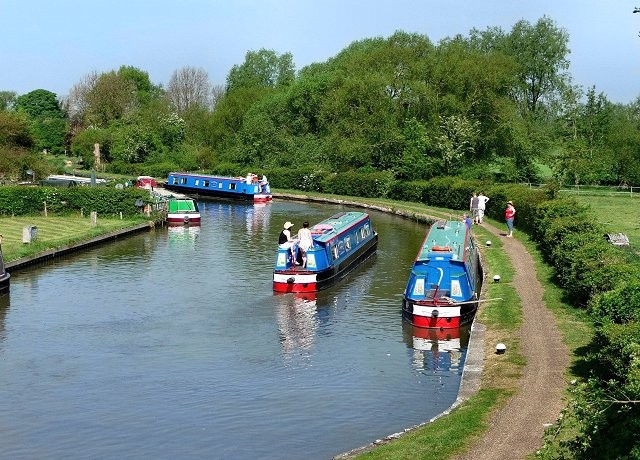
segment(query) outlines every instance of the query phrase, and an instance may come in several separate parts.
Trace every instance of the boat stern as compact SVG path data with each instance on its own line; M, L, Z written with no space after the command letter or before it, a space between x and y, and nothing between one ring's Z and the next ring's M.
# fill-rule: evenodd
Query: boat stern
M405 298L403 301L403 314L408 321L415 326L425 328L434 328L443 329L456 328L460 326L462 317L460 305L453 303L446 305L430 302L415 302Z
M287 292L298 293L313 292L317 291L317 273L314 273L303 270L290 269L292 270L278 271L274 271L273 280L273 290L276 292Z

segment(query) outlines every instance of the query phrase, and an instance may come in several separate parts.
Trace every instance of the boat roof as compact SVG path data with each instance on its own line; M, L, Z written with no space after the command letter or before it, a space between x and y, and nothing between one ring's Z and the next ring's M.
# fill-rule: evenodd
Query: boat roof
M242 182L246 181L246 176L239 176L235 177L227 176L214 175L204 174L200 174L184 172L169 172L168 176L174 175L181 176L186 176L214 180L220 180L237 181Z
M416 260L423 260L430 259L434 252L442 254L457 252L460 247L464 248L467 229L466 224L461 221L436 221L431 227L425 239Z
M336 236L352 227L363 220L368 219L368 213L352 211L350 212L340 212L316 224L311 228L313 239L319 242L326 242L332 239Z

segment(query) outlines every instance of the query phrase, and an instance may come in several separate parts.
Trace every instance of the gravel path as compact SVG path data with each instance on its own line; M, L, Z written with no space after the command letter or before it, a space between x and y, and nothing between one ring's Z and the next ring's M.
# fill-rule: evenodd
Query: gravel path
M506 459L511 460L524 458L542 446L542 437L546 424L554 423L564 406L563 396L566 385L564 373L570 361L569 354L551 312L543 304L543 289L536 277L535 262L522 243L513 238L505 238L505 232L485 223L484 227L501 238L515 268L514 284L521 299L523 308L523 323L519 335L521 342L522 352L526 359L526 365L516 393L502 410L495 414L491 420L489 429L470 451L458 459L488 459L493 460ZM485 353L493 353L496 345L488 342L485 346Z

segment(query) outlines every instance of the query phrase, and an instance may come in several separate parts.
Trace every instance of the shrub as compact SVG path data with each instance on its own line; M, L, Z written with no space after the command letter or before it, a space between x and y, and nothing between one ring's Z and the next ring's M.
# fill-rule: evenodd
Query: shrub
M624 252L602 240L596 240L581 247L575 251L575 257L567 276L565 287L577 305L584 305L595 294L613 289L620 283L637 278L640 273L637 266L628 264Z
M590 312L596 325L602 325L609 322L620 324L625 324L633 321L640 323L640 280L634 279L625 283L621 283L612 290L607 292L601 293L593 297L589 303Z

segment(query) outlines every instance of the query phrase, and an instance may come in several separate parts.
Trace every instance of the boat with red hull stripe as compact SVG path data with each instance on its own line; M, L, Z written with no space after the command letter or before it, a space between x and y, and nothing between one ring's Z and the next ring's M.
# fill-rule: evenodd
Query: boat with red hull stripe
M256 203L264 203L272 201L272 195L270 191L270 186L265 175L260 179L254 174L249 174L245 177L230 177L187 173L185 172L170 172L164 186L165 189L190 195L193 194L204 197L214 197L250 200Z
M273 277L273 290L277 292L290 292L297 293L314 292L325 288L335 283L346 275L361 262L373 254L377 250L378 235L373 229L368 214L361 212L341 212L311 227L313 246L306 252L306 268L296 264L301 264L300 254L297 248L297 242L281 245L278 249Z
M481 282L479 275L479 258L478 251L469 229L463 221L438 221L432 225L420 249L412 267L403 298L403 315L412 325L424 328L439 328L444 329L457 328L471 321L477 308L479 290Z

